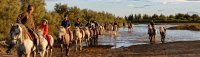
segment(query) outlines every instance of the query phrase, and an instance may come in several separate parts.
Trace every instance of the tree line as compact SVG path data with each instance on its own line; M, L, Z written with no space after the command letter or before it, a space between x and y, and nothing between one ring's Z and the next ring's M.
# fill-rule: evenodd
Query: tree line
M25 12L27 8L28 5L30 4L34 6L33 18L35 21L37 26L39 25L42 19L46 19L48 20L49 30L49 34L54 35L55 35L57 29L56 26L59 26L61 22L63 19L64 14L68 14L69 16L69 18L73 25L74 21L75 23L76 18L80 18L82 23L85 24L89 21L94 20L95 20L100 23L108 23L116 21L120 23L121 25L125 20L125 19L120 17L116 17L116 16L110 13L103 11L96 11L88 9L81 9L75 6L73 7L68 7L68 5L67 4L63 4L59 3L54 6L54 10L50 11L46 10L45 7L45 0L1 0L0 3L1 4L0 7L0 40L2 39L6 39L4 38L9 37L9 29L10 31L11 24L15 23L19 15Z
M190 15L186 13L187 14L179 13L178 14L172 15L167 15L169 16L162 14L159 15L157 14L150 15L146 14L136 14L134 15L132 14L128 16L125 16L125 20L126 20L132 23L147 23L153 20L154 22L161 23L196 23L200 22L200 16L198 14L194 14Z

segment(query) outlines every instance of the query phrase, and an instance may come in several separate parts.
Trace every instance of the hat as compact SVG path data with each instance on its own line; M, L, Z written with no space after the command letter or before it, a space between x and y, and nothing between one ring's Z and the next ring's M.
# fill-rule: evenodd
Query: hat
M48 20L46 19L41 20L44 21L47 23L48 23Z

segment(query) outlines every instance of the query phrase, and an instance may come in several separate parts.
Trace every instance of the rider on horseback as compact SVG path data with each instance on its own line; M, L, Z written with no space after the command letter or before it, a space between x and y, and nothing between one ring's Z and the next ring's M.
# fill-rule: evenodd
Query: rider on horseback
M117 30L118 24L116 21L113 23L114 28L113 31L116 30Z
M89 28L91 28L91 22L89 20L88 22L85 26Z
M18 16L17 23L21 23L22 24L26 27L27 27L29 33L31 38L33 38L34 45L36 46L37 44L37 34L34 32L35 28L35 22L32 15L34 8L32 5L29 5L27 10L25 14L22 15L22 14ZM10 43L10 44L7 51L5 52L10 53L10 51L12 48L13 47L14 43Z
M69 18L67 14L64 15L64 20L62 21L61 26L63 26L66 30L69 35L72 35L72 31L70 30L71 26L71 24ZM71 39L71 36L70 37Z
M79 18L77 18L77 21L74 26L77 27L81 28L82 26L82 25Z
M43 21L42 19L42 22L40 26L39 25L39 30L40 28L43 32L43 36L47 39L48 43L48 46L51 47L50 42L51 44L50 40L52 40L50 37L50 35L48 35L48 24L47 26L48 20L44 19Z

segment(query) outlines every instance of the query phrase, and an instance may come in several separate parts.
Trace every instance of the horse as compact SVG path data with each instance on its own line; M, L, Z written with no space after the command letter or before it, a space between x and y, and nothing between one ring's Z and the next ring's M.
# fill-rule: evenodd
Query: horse
M88 47L90 42L91 36L90 28L86 27L83 28L83 29L85 32L85 42L87 47Z
M118 31L118 25L113 25L113 31Z
M79 49L81 52L82 48L82 42L85 36L85 32L81 29L79 27L75 27L74 34L75 41L76 47L76 52L79 46Z
M38 28L37 33L39 37L39 41L40 39L39 44L37 47L39 48L37 49L41 57L44 57L45 55L45 51L47 55L47 57L51 57L52 55L52 48L48 47L48 43L47 39L45 39L44 35L43 37L43 32L40 28L39 30ZM51 40L49 41L51 42L50 45L52 47L53 47L54 41L53 37L50 35ZM48 52L50 49L50 55L48 56L49 53Z
M61 48L61 57L62 55L63 45L65 45L66 49L66 54L64 55L68 56L69 54L69 48L70 50L69 46L70 48L70 43L72 40L73 36L70 37L70 36L67 32L65 28L63 26L59 26L58 29L58 36Z
M110 31L113 31L114 28L112 24L109 24L107 28L109 32Z
M166 29L165 27L161 26L160 29L161 41L163 44L165 41Z
M149 24L148 27L148 31L150 42L151 43L155 43L156 30L156 29Z
M131 31L133 26L132 26L131 22L128 26L128 31Z
M90 28L91 32L91 38L90 42L92 42L89 44L93 45L96 45L98 42L98 31L95 25L96 24L91 23L91 30Z
M99 24L98 30L99 28L99 35L102 35L104 32L104 26L100 25Z
M34 45L33 40L32 42L31 37L29 33L28 34L28 30L24 25L17 23L13 24L12 24L10 32L10 35L12 43L16 44L17 46L17 53L18 57L22 57L22 55L25 55L25 57L30 57L31 53L33 53L33 57L34 57L36 53L35 54L36 47Z

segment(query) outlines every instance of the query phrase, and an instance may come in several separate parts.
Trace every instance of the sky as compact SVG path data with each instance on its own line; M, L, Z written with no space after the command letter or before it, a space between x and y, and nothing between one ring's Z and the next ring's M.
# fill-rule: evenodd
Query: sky
M114 14L116 16L121 16L121 17L130 15L131 14L147 14L151 15L156 14L162 14L167 15L181 13L196 14L200 14L200 0L45 0L46 5L46 9L50 11L54 10L54 7L56 3L66 4L70 7L76 6L82 9L90 9L96 11L105 11Z

